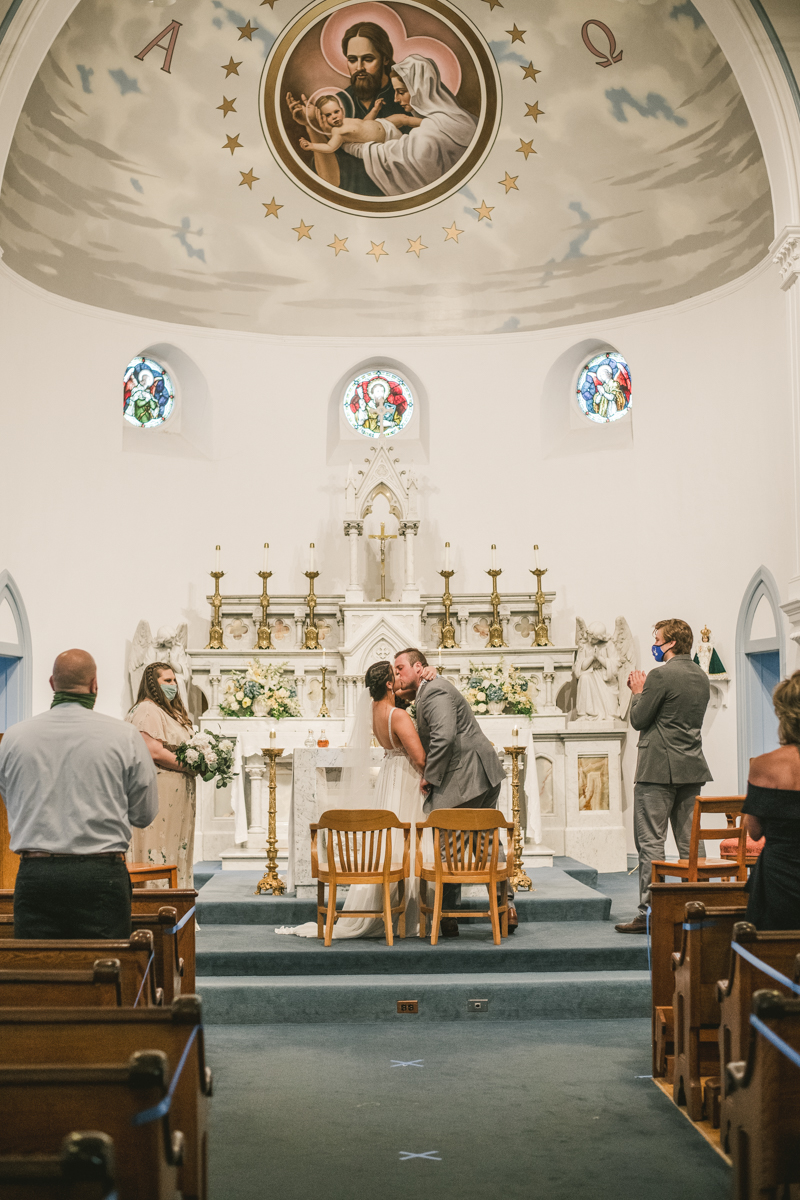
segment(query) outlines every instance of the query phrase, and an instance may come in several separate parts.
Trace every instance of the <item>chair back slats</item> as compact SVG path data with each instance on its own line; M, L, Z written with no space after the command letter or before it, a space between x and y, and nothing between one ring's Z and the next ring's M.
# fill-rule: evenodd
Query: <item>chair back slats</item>
M443 869L447 874L462 875L488 871L490 867L496 865L499 859L499 830L474 833L463 831L451 832L434 826L433 830L435 845L434 861L441 861Z
M328 860L329 870L338 874L366 874L383 873L386 863L391 864L392 846L391 830L374 829L356 830L345 830L338 829L329 831L328 846Z

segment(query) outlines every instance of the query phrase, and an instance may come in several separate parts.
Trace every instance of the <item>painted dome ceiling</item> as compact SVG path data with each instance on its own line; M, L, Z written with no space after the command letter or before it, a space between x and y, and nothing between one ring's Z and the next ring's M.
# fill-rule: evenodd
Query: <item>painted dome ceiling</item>
M762 153L747 109L727 61L690 0L460 0L380 0L257 1L239 10L219 0L180 0L166 9L125 0L81 0L42 64L18 123L0 194L0 242L10 269L59 295L113 310L188 324L268 333L378 336L522 331L613 317L674 303L733 280L762 260L773 236L771 197Z

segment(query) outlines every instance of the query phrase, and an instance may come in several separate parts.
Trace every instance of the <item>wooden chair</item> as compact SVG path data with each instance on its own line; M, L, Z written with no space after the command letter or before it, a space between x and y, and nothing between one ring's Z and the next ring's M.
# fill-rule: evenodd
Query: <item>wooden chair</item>
M110 1200L115 1191L115 1166L112 1139L105 1134L97 1132L72 1132L65 1137L57 1154L0 1155L0 1192L5 1200Z
M691 882L714 879L734 879L745 882L747 878L746 853L746 830L741 809L746 797L740 796L711 798L696 797L690 841L689 857L672 862L664 860L654 860L651 864L653 882L663 882L666 876L679 878ZM712 859L698 857L700 841L705 839L723 841L734 836L739 840L735 860L722 858ZM726 828L702 827L703 816L712 813L724 813L727 821Z
M177 889L177 864L165 864L161 866L143 863L126 863L133 888L143 888L148 881L167 880L170 889Z
M514 827L508 823L502 814L493 809L456 808L435 810L424 823L416 825L416 874L420 881L420 937L426 937L427 915L432 915L431 945L437 945L441 917L453 917L458 919L490 917L494 944L501 944L501 936L508 937L508 863L499 862L500 830L507 829L510 848ZM482 911L457 909L442 911L444 884L486 884L489 895L489 909ZM432 830L434 862L423 862L422 838L426 829ZM434 902L432 906L427 903L427 883L434 884ZM501 900L498 905L497 886L501 888Z
M63 1138L77 1127L101 1131L114 1140L119 1200L174 1200L177 1187L177 1172L183 1152L183 1135L174 1129L168 1103L164 1112L160 1106L166 1101L170 1074L166 1054L149 1050L136 1052L126 1063L105 1066L31 1065L0 1068L0 1154L20 1154L58 1153Z
M741 917L741 908L708 908L701 902L689 902L685 907L681 951L672 955L674 982L673 1014L675 1038L673 1098L677 1105L685 1104L690 1118L695 1121L702 1120L704 1107L703 1080L719 1074L718 1030L721 1016L716 984L728 967L733 929Z
M702 902L708 907L740 907L740 920L744 920L748 898L743 883L726 881L694 883L655 883L651 885L651 911L649 921L651 952L653 1077L670 1077L672 1060L670 1047L663 1045L667 1030L672 1028L673 1016L672 1009L674 986L672 955L681 948L686 903L693 900Z
M322 814L317 824L310 825L312 878L318 878L318 896L317 915L318 937L322 938L324 925L324 946L331 946L335 920L344 914L347 918L377 916L383 919L387 943L393 945L392 915L398 913L398 934L402 939L405 935L405 881L410 875L410 823L401 823L390 810L356 810L330 810ZM379 910L336 912L336 898L338 885L380 885L383 896L383 907ZM395 868L392 856L392 832L395 828L402 831L403 849L401 865ZM327 867L320 867L317 838L319 829L327 830ZM398 884L399 897L396 905L391 905L391 886L394 882ZM329 903L325 904L325 883L329 886Z
M766 967L778 972L794 983L800 982L800 931L757 931L753 925L742 921L734 925L726 978L721 978L716 986L720 1007L719 1044L721 1092L720 1099L721 1143L727 1150L730 1119L728 1108L727 1067L730 1062L744 1060L747 1056L750 1037L749 1019L752 1006L752 998L756 990L767 988L790 997L795 994L787 984L781 984L734 948L739 945Z
M178 1063L186 1056L171 1102L172 1123L185 1135L184 1157L178 1172L178 1185L184 1200L206 1200L208 1192L207 1175L207 1140L209 1099L212 1094L212 1077L205 1061L201 1000L196 995L177 998L169 1008L85 1010L0 1010L0 1056L5 1066L61 1065L78 1064L85 1066L125 1062L142 1047L163 1052L168 1059L173 1080Z
M177 934L177 952L183 967L181 993L194 994L196 990L196 932L195 909L198 892L194 889L141 889L134 890L132 904L133 928L137 929L137 919L142 916L153 917L166 905L176 909L178 929ZM0 891L0 913L3 905L3 893Z
M37 940L17 939L0 941L0 971L34 971L57 972L61 970L89 970L99 957L117 959L121 965L120 981L123 1006L160 1005L164 995L157 986L152 965L155 957L153 935L149 930L142 929L133 933L128 941L96 940Z
M119 1007L122 1001L121 965L119 959L96 960L90 968L74 970L0 969L0 1008L68 1007L91 1008Z
M757 1028L750 1024L747 1060L729 1062L727 1069L728 1112L730 1119L729 1145L733 1164L733 1200L751 1200L796 1196L796 1186L800 1181L800 1068ZM800 1000L786 998L773 990L758 990L752 997L752 1016L796 1054L800 1052Z

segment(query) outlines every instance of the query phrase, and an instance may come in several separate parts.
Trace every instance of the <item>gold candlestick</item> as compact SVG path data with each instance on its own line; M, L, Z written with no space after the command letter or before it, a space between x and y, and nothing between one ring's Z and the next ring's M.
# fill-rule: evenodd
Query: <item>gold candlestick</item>
M519 759L525 752L525 748L517 745L504 747L505 753L512 756L511 790L512 794L512 812L514 829L513 838L513 868L510 880L511 887L516 891L525 890L532 890L532 881L525 871L523 865L523 842L520 823L519 774Z
M283 749L270 748L261 750L264 761L269 763L269 800L266 872L256 888L255 895L270 892L275 895L281 895L287 888L286 882L279 877L277 870L276 798L277 787L276 780L276 761L283 753Z
M488 647L500 648L507 646L503 639L502 626L499 619L499 610L500 598L497 588L497 577L502 574L502 570L493 568L485 572L493 578L493 590L490 597L493 611L493 618L489 633ZM496 547L492 545L493 553Z
M222 599L219 588L219 581L224 576L224 572L216 570L209 573L215 581L215 591L212 597L207 597L213 608L213 616L210 631L210 640L206 649L218 650L225 649L220 614ZM219 547L215 548L219 552Z
M319 650L319 631L315 621L314 612L317 602L314 590L314 581L319 575L318 571L312 570L304 573L309 581L309 592L306 601L309 612L308 624L306 630L303 648L311 650Z
M261 621L257 630L257 648L262 649L272 649L271 635L267 622L267 612L269 604L269 597L267 589L267 581L271 576L273 572L261 570L258 573L262 580L262 595L260 600L261 612Z
M441 629L439 644L439 648L457 648L458 644L455 640L455 631L450 619L450 610L452 602L452 597L450 591L450 578L455 574L453 570L446 569L439 572L446 582L442 600L445 610L445 619Z
M546 646L554 644L549 639L547 627L544 617L544 606L546 598L542 588L542 576L547 573L547 569L541 569L537 566L529 572L537 576L537 591L533 597L537 607L537 622L534 634L534 646ZM533 549L538 552L538 544Z
M327 688L326 679L328 668L324 664L321 669L322 677L321 683L322 693L322 703L317 717L331 717L326 702L326 698Z

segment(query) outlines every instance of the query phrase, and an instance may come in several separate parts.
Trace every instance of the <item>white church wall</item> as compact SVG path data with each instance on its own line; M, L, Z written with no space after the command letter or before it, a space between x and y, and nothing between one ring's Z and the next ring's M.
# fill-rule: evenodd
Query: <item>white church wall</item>
M100 670L100 710L120 716L126 704L125 647L141 616L156 625L188 618L194 645L206 635L214 543L222 544L223 593L256 592L262 542L271 542L272 593L300 591L309 540L318 546L319 593L345 591L349 555L342 530L345 464L331 459L328 412L332 390L350 369L385 354L419 380L424 419L393 440L397 453L417 458L421 514L417 566L422 591L439 590L444 540L453 544L454 592L488 589L489 545L498 544L499 591L533 590L532 542L539 542L546 587L556 589L552 640L571 644L576 616L611 624L622 613L635 633L640 666L649 669L652 621L677 614L698 630L708 622L724 664L733 673L735 624L744 588L761 562L771 570L784 597L794 564L792 423L784 297L770 267L704 300L601 325L481 339L297 339L205 331L105 313L51 297L0 267L5 389L0 411L5 519L0 537L0 565L13 573L28 609L33 639L34 713L48 704L47 679L54 654L73 644L93 651ZM589 341L619 348L632 367L634 436L617 445L554 445L541 406L570 414L571 396L552 389L553 367L577 345ZM121 375L132 356L154 347L171 348L182 408L180 434L143 433L132 449L121 411ZM709 710L705 747L719 794L736 792L735 679L725 708ZM624 755L624 802L629 823L636 738L630 735ZM363 458L369 446L353 442L353 459Z

